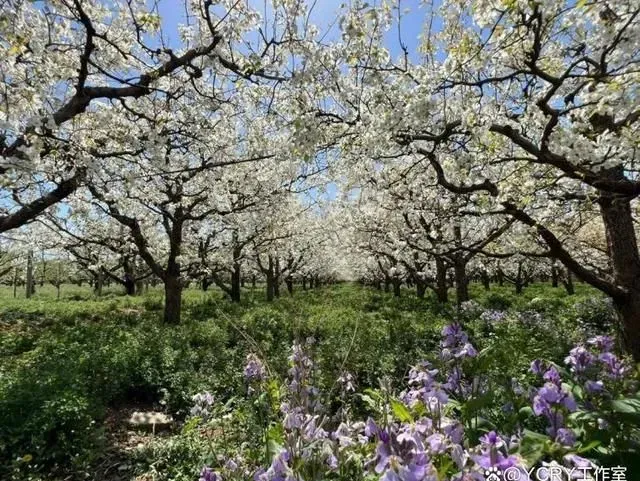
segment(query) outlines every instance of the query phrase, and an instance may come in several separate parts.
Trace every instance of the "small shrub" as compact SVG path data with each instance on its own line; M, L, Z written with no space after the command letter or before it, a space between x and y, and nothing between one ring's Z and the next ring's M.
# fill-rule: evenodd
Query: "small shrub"
M486 298L484 304L488 309L503 311L507 310L511 307L513 303L512 299L508 296L500 293L492 292Z
M614 331L617 321L617 314L612 302L609 298L593 297L589 297L574 305L574 309L576 314L576 319L580 326L588 332L593 333L604 333Z
M159 311L163 309L163 299L159 297L151 296L146 296L143 301L142 305L146 311Z

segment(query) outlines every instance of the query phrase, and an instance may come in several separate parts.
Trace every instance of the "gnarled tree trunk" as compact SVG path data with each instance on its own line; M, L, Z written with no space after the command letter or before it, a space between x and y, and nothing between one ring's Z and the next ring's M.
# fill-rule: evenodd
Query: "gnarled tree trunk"
M270 254L268 257L268 266L265 274L266 276L266 301L273 301L275 293L275 289L274 286L275 282L274 275L274 263L273 258Z
M621 317L623 338L626 349L631 353L636 361L640 361L640 259L634 227L633 218L630 200L626 198L604 193L601 193L599 203L604 224L612 272L615 282L626 290L627 294L614 299L615 304Z
M401 295L401 286L402 282L399 278L395 277L394 277L392 282L393 284L393 292L395 297L400 297Z
M490 290L490 279L488 274L486 270L482 270L481 275L481 279L483 286L485 290Z
M235 248L233 254L234 261L233 262L233 269L231 275L231 280L230 295L231 301L236 303L240 302L241 298L242 277L241 272L241 252L239 248Z
M445 261L437 256L436 261L436 287L435 291L439 302L444 303L448 302L448 295L447 272L447 267Z
M182 288L181 282L178 274L174 273L167 273L164 280L165 294L164 322L168 324L179 324L181 316Z
M567 270L567 273L566 278L563 283L565 288L568 295L572 295L576 292L575 291L573 280L573 276L570 270Z
M455 259L454 266L455 281L456 291L456 298L458 305L469 300L468 285L468 279L466 273L466 263L465 259L460 256Z

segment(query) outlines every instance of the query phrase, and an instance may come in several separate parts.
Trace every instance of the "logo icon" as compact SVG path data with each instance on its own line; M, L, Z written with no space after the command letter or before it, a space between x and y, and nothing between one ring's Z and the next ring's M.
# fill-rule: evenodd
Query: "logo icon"
M501 481L501 479L500 474L501 474L500 470L496 467L489 467L489 468L485 470L484 475L485 473L485 481Z

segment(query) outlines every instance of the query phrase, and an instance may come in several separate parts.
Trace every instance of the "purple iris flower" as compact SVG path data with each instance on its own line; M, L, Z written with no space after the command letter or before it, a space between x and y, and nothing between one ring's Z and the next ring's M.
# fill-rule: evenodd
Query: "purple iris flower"
M557 385L560 385L561 381L560 375L556 368L552 366L543 374L543 379Z
M603 364L605 368L605 373L613 379L621 379L626 373L628 369L626 365L614 354L610 352L605 352L600 354L598 358Z
M583 373L592 366L595 359L592 353L582 346L578 346L570 350L569 356L565 357L565 363L571 367L571 371L577 374Z
M200 475L199 481L219 481L222 479L221 478L218 473L212 470L212 468L208 467L204 467L201 472Z
M602 352L609 352L613 350L614 346L614 339L610 336L603 335L599 335L592 338L587 341L587 343L593 346L597 349Z
M555 440L559 443L564 446L570 447L574 445L576 441L576 437L574 432L570 429L566 428L559 428L556 434Z
M590 394L595 394L603 392L604 388L604 385L602 381L598 380L595 381L589 380L585 383L585 390Z
M266 370L261 360L254 354L248 354L246 360L246 364L243 373L247 382L256 381L258 382L264 380L266 376Z
M378 435L380 431L377 425L374 420L370 417L366 420L365 426L364 433L368 438L372 438Z
M532 362L530 367L530 371L534 374L538 375L542 375L545 370L545 365L543 361L537 359Z

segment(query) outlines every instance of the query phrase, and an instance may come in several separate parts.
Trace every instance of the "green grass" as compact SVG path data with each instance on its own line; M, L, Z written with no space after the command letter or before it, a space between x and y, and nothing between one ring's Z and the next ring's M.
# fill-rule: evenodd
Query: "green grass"
M252 351L261 355L274 373L285 375L290 344L296 338L314 337L317 341L316 358L322 374L318 387L329 389L344 368L356 375L360 389L377 385L379 378L387 377L400 386L410 364L435 356L442 327L456 317L453 305L439 306L431 296L421 300L406 289L401 298L353 284L342 284L296 293L291 297L285 291L280 299L268 304L261 289L245 289L240 305L230 304L219 291L185 290L182 325L162 325L162 292L158 287L138 297L125 297L118 288L106 288L102 297L96 299L89 286L64 286L59 301L52 286L39 287L32 299L14 298L12 288L0 288L0 479L22 479L27 463L31 473L87 473L106 446L102 424L108 408L132 402L161 406L180 418L186 414L192 394L207 389L226 400L244 389L241 374L245 356ZM490 292L475 284L470 287L474 299L486 306L500 305L515 311L539 310L545 314L545 322L526 331L510 326L493 328L478 320L467 320L467 328L480 348L489 347L495 354L488 368L509 376L522 376L532 358L543 357L560 360L567 348L579 335L577 305L598 295L590 288L578 283L575 296L567 296L564 290L534 284L517 297L509 287L493 287Z

